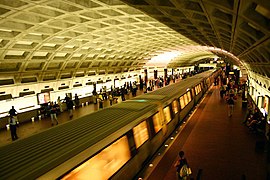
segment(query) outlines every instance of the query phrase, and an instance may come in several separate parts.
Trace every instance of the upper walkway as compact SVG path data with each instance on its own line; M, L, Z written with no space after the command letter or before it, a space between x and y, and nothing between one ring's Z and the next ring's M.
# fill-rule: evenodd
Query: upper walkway
M233 116L228 118L227 105L225 100L221 99L219 93L219 86L213 86L208 92L205 97L198 106L194 112L187 121L184 126L179 129L180 133L178 133L174 140L162 157L150 175L149 174L147 179L154 180L158 179L171 180L175 180L176 178L174 163L178 158L178 152L183 150L193 173L190 179L200 179L197 175L201 173L201 179L207 180L263 180L267 179L267 156L266 149L256 147L256 143L265 141L265 136L253 133L242 123L245 116L246 110L242 109L242 101L239 97L235 104Z

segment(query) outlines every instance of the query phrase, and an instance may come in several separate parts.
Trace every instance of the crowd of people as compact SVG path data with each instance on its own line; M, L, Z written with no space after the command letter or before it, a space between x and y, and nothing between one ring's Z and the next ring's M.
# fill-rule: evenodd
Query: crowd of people
M249 102L248 107L248 113L247 113L245 118L243 122L243 124L247 126L251 132L258 133L262 132L263 134L265 130L266 122L265 117L263 115L257 107L254 108L251 102Z
M220 80L221 83L220 88L220 95L221 99L223 99L227 102L228 106L228 116L231 117L232 117L234 109L235 101L237 99L238 93L240 93L242 92L238 90L241 88L236 80L235 76L226 76L225 73L224 71L222 74L215 79L215 85L218 85Z
M227 75L226 77L224 72L220 77L219 77L222 84L221 83L220 90L220 98L226 100L226 101L228 105L228 116L231 117L233 113L234 109L234 105L237 99L237 98L242 96L242 101L247 101L247 100L244 94L244 86L241 85L236 82L234 76L229 76L229 80L227 84ZM265 131L266 121L264 116L252 101L251 98L248 102L248 111L246 116L243 122L249 129L251 131L256 133ZM243 104L242 105L244 108Z

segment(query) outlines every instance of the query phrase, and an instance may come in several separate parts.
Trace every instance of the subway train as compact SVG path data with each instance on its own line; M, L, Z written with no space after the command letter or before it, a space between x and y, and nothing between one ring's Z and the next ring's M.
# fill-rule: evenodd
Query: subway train
M130 100L125 101L87 115L72 121L48 129L30 137L16 141L6 146L0 147L0 175L1 179L47 179L62 179L66 180L73 179L133 179L169 136L181 123L191 110L198 102L203 95L213 83L220 71L212 69L165 87L136 97Z

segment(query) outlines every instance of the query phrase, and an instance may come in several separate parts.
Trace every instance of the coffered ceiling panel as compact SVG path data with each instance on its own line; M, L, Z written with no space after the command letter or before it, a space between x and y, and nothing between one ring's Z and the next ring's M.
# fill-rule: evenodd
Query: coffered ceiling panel
M245 63L250 70L265 76L269 76L270 30L270 4L269 0L170 0L166 1L162 0L142 0L138 1L134 0L121 0L124 2L136 8L141 10L150 16L154 18L188 38L201 45L219 48L231 53Z
M1 12L0 17L0 78L7 76L12 76L17 77L16 82L20 82L26 74L29 76L29 71L33 72L33 76L39 81L61 78L75 77L77 73L87 75L89 71L95 71L95 74L118 73L141 69L151 58L161 53L174 50L174 51L183 46L198 46L198 44L182 35L166 25L147 15L145 13L118 0L82 0L78 1L74 0L56 0L52 1L42 0L37 1L27 0L2 0L0 3ZM184 16L178 9L172 10L164 8L164 12L171 13L177 19L179 15ZM204 55L213 55L211 52L198 49L198 53ZM160 12L151 6L149 12L158 14ZM178 61L174 60L173 66L181 66L180 57ZM194 63L192 59L188 64ZM206 20L201 15L200 19ZM53 70L54 74L50 74Z
M172 59L159 63L161 66L176 67L194 64L204 58L212 58L227 52L241 60L246 67L253 71L269 77L270 35L270 3L266 0L53 0L0 0L0 79L13 76L16 83L20 83L25 78L29 78L29 72L37 82L41 81L86 76L90 74L111 74L138 70L147 65L154 65L152 59L164 53L171 53L176 52Z

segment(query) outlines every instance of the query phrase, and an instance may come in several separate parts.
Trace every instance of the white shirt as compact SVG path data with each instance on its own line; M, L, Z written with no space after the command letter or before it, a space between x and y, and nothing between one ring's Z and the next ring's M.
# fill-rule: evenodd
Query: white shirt
M16 125L17 123L15 118L13 116L11 119L10 117L9 124L12 125Z

